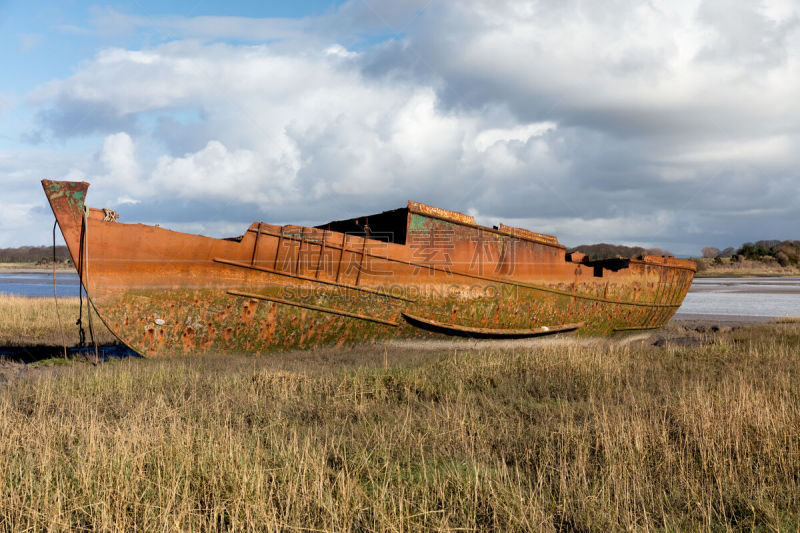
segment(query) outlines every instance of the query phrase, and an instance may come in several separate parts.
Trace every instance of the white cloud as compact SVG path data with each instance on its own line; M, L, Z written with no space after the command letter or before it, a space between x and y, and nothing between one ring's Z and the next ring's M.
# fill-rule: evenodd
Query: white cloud
M0 212L0 227L25 227L30 226L31 219L30 214L30 210L36 205L31 203L22 203L4 202L3 208Z
M124 204L134 204L140 202L139 198L150 196L137 156L136 146L132 137L126 132L118 132L106 136L102 141L102 148L91 158L87 158L80 166L71 168L67 174L57 178L72 181L89 181L91 185L89 202L97 204L102 207L114 207Z
M681 222L675 213L661 210L646 215L634 214L623 216L590 218L572 217L542 218L502 219L504 223L514 226L529 228L534 231L556 235L561 243L572 246L602 242L607 242L607 235L614 234L617 243L632 246L654 247L671 239L672 233L681 229ZM642 240L642 236L648 236L648 240Z
M800 113L800 103L785 92L789 86L796 93L800 86L800 73L796 67L799 37L797 18L768 21L755 3L744 16L726 2L724 6L743 28L728 29L721 17L702 17L712 1L603 2L579 1L526 3L473 1L448 5L441 20L427 20L423 38L411 41L409 57L424 56L429 69L455 85L449 95L457 103L505 102L521 114L556 120L562 117L592 128L635 133L680 132L720 134L730 127L741 128L744 120L751 120L750 128L762 131L767 125L751 121L755 116L780 120L787 112ZM726 41L736 45L709 56L706 51L715 44L721 26L727 33ZM764 95L781 93L781 108L776 108ZM756 64L742 60L751 56L776 58ZM443 25L453 31L437 31Z
M325 49L325 54L331 56L335 56L340 58L351 59L358 57L357 53L349 51L346 48L339 44L335 44Z
M484 151L496 143L500 142L517 141L525 143L533 136L540 136L547 131L556 129L557 125L551 121L546 121L518 126L511 128L503 128L487 129L475 137L475 144L479 151Z
M365 78L356 65L329 61L327 52L296 58L277 54L268 48L186 43L167 45L148 51L106 50L76 76L51 83L37 91L33 98L86 100L120 114L168 113L188 106L201 110L216 138L208 139L203 149L179 155L159 155L150 174L141 178L132 138L126 132L107 135L100 158L108 172L101 180L133 196L166 191L188 199L211 195L231 201L300 202L333 194L354 196L380 195L399 187L423 190L432 179L443 185L458 179L460 172L480 172L476 138L506 141L541 133L541 125L482 130L480 113L442 111L434 88ZM129 84L111 83L111 78L133 79Z
M54 219L40 184L41 179L73 179L80 180L85 177L78 169L90 158L46 150L28 150L0 151L0 180L4 188L2 207L0 207L0 247L49 244L52 240L51 232Z
M150 187L154 194L174 194L183 198L213 198L223 200L243 200L265 202L273 201L273 195L268 183L260 182L260 178L266 174L267 167L261 156L251 150L228 150L220 141L210 141L205 148L195 153L177 158L163 156L158 159L152 178Z
M397 206L414 199L474 213L487 220L499 217L580 241L603 240L696 242L698 226L721 238L738 238L742 230L789 234L800 222L790 209L800 201L797 179L800 156L794 148L800 135L800 36L796 4L783 0L728 8L712 0L637 2L633 0L538 2L472 0L461 2L351 2L329 15L296 21L229 17L138 17L97 10L96 27L120 33L150 31L169 34L173 41L137 49L106 48L78 67L72 76L50 81L30 93L29 103L41 111L42 128L61 138L101 135L95 157L69 164L98 185L92 191L103 201L122 203L174 197L191 203L217 199L232 205L256 205L267 219L344 217ZM741 225L708 215L729 210L741 212ZM202 230L204 212L198 209L195 219L175 223ZM369 36L381 31L397 37L370 45ZM217 42L228 36L250 45Z
M116 183L122 183L126 189L135 186L139 177L140 172L138 163L136 159L135 149L133 141L127 133L120 132L106 137L100 157L101 161L105 166L109 173L106 179Z

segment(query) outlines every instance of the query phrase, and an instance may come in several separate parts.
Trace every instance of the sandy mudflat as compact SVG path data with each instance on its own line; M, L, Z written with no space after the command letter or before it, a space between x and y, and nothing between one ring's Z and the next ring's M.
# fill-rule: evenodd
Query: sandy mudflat
M707 326L713 325L726 326L737 326L764 323L768 323L776 320L776 317L756 316L722 315L723 314L708 314L680 313L673 316L667 324L688 327L700 325Z

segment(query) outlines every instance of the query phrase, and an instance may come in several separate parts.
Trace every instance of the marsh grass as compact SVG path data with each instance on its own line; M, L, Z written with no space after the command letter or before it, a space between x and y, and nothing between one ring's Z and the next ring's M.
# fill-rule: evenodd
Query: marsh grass
M743 328L709 337L709 344L687 348L609 342L586 345L545 345L518 351L409 351L372 347L246 357L121 361L94 367L75 363L54 376L15 380L0 388L0 529L251 530L511 530L726 529L797 530L800 518L800 326L788 324Z
M58 298L58 309L53 298L37 298L0 294L0 346L19 346L42 345L60 346L64 342L69 346L75 346L79 340L78 331L75 322L79 315L79 301L78 297ZM105 344L114 342L116 339L97 316L93 314L93 328L98 343ZM86 301L84 300L83 318L88 337L88 320L86 316ZM61 325L59 325L59 313Z

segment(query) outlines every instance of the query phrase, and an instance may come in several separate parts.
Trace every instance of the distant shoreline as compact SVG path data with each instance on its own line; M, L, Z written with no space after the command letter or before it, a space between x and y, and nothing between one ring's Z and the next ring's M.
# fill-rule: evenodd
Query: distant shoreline
M728 269L716 271L711 267L696 273L694 278L787 278L800 277L800 270L788 271L767 271L757 268L745 268L734 270ZM24 274L33 273L52 272L52 264L48 265L40 265L24 263L19 264L11 263L0 263L0 273L9 273ZM56 264L56 272L75 272L75 267L72 265Z
M793 265L782 266L776 261L767 262L758 260L742 259L735 261L729 258L716 259L700 258L691 258L697 265L698 269L695 277L701 278L716 277L732 278L753 277L800 277L800 268Z
M6 263L0 263L0 273L16 273L20 274L33 273L52 272L53 268L53 264L47 265L24 264ZM73 265L58 264L56 267L56 272L76 272Z

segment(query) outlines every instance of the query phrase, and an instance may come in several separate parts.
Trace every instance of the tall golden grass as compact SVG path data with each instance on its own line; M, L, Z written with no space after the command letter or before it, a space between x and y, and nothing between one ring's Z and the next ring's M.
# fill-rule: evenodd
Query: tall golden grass
M788 324L751 327L718 334L705 346L684 348L615 343L549 345L517 351L404 352L396 348L372 347L247 357L125 361L94 367L76 363L55 376L13 380L0 388L0 529L229 530L515 530L724 529L793 530L800 528L800 325Z
M52 298L37 298L0 294L0 346L52 345L56 346L65 343L69 346L74 346L79 340L78 330L75 322L79 315L79 297L58 298L57 302ZM94 313L92 322L97 341L104 344L114 342L115 338ZM86 314L87 302L83 300L83 323L88 335L88 318Z

